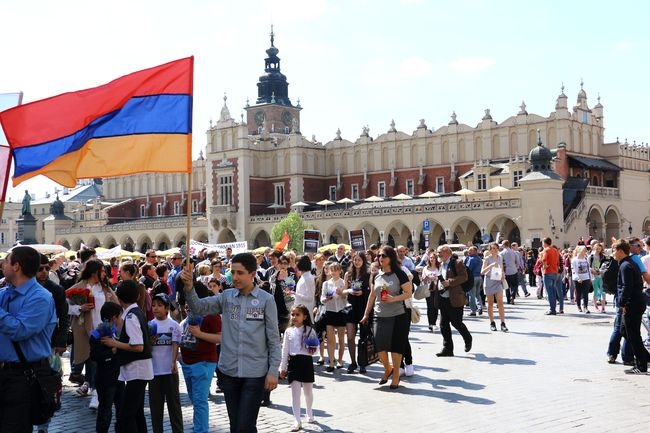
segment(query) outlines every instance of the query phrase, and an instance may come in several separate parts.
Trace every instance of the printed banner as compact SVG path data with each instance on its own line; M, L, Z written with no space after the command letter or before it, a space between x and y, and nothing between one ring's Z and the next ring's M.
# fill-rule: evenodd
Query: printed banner
M363 228L359 230L350 230L349 232L350 246L353 251L365 251L366 249L364 232Z
M303 252L308 253L317 253L320 243L320 231L316 230L304 230Z
M215 244L211 244L199 242L194 240L190 240L190 255L196 255L202 248L216 249L220 256L224 256L225 254L226 248L230 247L232 249L232 253L235 254L242 253L248 251L248 246L246 241L238 242Z

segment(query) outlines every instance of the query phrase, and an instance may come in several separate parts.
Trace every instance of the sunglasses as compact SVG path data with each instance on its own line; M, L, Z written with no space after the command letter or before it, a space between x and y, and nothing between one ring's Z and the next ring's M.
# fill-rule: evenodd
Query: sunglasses
M50 267L48 266L41 266L40 268L39 266L39 271L49 271L50 269Z
M172 260L180 260L183 258L181 257L176 257L172 258Z
M389 257L388 255L383 253L380 253L376 256L379 258L385 258Z
M630 246L637 247L641 247L641 245L639 244L633 243L635 244L630 244Z

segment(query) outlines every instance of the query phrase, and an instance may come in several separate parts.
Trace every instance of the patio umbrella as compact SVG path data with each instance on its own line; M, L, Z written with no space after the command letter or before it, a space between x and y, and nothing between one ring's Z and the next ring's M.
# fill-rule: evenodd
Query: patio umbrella
M384 201L384 199L380 197L378 197L374 195L371 196L366 198L364 201L369 202L379 202Z
M487 190L490 193L498 193L500 199L500 194L505 192L509 192L509 189L504 187L500 185L496 186Z
M426 191L425 193L419 195L418 197L421 198L435 198L440 197L440 195L434 192L430 191Z
M347 209L348 204L352 204L356 202L355 201L346 197L342 199L336 201L336 203L341 204L345 204L345 209Z
M304 202L300 201L297 202L292 204L291 207L301 208L304 207L308 206L308 204Z
M467 196L475 194L475 192L471 190L464 188L460 190L453 193L456 195L458 195L463 196L467 201Z
M284 206L276 203L275 203L271 205L266 208L273 209L277 215L277 209L280 208L284 208Z
M320 206L324 206L325 208L325 210L327 210L327 206L336 204L334 202L327 199L325 199L315 203Z
M405 200L412 199L412 196L402 193L401 193L393 197L392 198L392 199L397 200Z

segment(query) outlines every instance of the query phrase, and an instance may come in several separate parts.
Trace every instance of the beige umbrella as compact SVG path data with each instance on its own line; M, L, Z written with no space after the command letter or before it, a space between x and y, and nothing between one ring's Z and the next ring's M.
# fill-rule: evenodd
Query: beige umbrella
M372 196L365 198L364 201L369 202L379 202L384 201L384 199L380 197L373 195Z
M356 202L355 201L346 197L342 199L336 201L336 203L341 204L345 204L345 209L347 209L348 205L348 204L352 204Z
M408 194L401 193L393 197L392 198L392 199L397 200L405 200L412 199L412 196L406 195Z
M431 191L428 191L424 193L419 195L418 197L421 198L435 198L440 197L440 195L436 193Z
M325 199L315 203L320 206L324 206L325 208L325 210L327 210L327 206L336 204L334 202L327 199Z
M300 201L297 202L292 204L291 207L296 207L301 208L299 207L304 207L308 206L308 204L304 202Z
M458 195L463 196L467 201L467 196L475 194L475 192L471 190L464 188L460 190L453 193L456 195Z
M502 193L509 192L510 190L500 185L499 185L486 190L490 193L498 193L500 199L500 194Z

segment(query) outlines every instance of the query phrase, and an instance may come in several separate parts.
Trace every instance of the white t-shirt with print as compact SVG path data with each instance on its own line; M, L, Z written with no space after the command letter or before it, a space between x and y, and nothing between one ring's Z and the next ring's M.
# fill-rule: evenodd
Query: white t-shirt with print
M175 321L169 317L164 320L153 319L152 322L156 323L157 329L156 339L152 346L152 355L153 371L155 376L172 374L172 356L173 352L172 345L173 342L180 344L181 338L181 326Z

